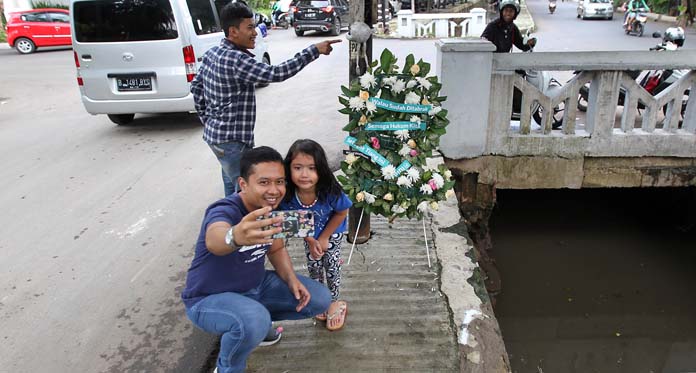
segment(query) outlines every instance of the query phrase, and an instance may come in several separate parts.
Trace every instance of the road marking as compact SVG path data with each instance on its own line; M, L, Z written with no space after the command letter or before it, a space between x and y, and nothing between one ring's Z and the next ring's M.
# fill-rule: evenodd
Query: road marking
M130 283L133 283L145 270L146 269L157 259L157 256L154 256L134 275L130 281Z

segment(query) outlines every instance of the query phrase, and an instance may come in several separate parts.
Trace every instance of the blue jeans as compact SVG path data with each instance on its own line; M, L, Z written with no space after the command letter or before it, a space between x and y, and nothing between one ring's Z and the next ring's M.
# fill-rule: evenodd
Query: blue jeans
M240 174L240 161L242 154L250 148L244 143L237 141L230 141L232 142L217 144L208 144L220 163L222 170L222 177L224 188L225 196L228 196L239 190L238 181Z
M327 311L331 301L331 295L325 286L304 276L296 275L311 294L310 302L299 312L294 311L298 303L290 291L287 285L274 271L266 270L264 279L258 287L243 293L221 293L207 296L186 310L188 318L198 327L207 332L222 335L217 363L218 373L243 372L246 367L246 360L250 354L266 336L271 326L271 321L284 320L295 320L309 318Z

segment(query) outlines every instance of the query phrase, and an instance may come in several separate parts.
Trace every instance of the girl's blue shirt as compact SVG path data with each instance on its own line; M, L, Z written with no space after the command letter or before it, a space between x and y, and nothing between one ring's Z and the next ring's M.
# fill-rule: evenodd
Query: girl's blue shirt
M325 200L318 199L316 203L310 208L303 207L298 200L296 195L293 194L289 200L284 200L280 205L279 210L311 210L314 215L315 233L313 238L318 238L323 231L326 225L335 212L346 210L352 206L352 202L345 193L341 192L341 196L331 196ZM344 219L340 226L333 233L344 233L347 229L346 219Z

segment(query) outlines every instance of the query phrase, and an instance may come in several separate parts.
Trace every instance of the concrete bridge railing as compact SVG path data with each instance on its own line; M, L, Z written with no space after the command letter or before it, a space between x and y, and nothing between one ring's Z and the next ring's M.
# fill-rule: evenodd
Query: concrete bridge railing
M429 38L427 37L448 38L474 36L480 36L486 26L486 10L481 8L474 8L468 13L414 13L410 10L401 10L397 13L398 21L398 33L401 37L412 38Z
M649 94L624 72L628 70L677 69L696 70L696 50L684 50L669 52L638 51L614 52L548 52L495 54L493 44L479 39L446 39L437 41L438 52L437 59L438 72L444 84L441 93L449 97L446 104L451 122L447 134L441 140L441 150L446 157L452 159L472 158L488 155L513 156L544 156L568 158L589 157L679 157L696 158L696 102L693 98L696 86L696 72L690 71L666 90L655 96ZM565 71L584 71L548 96L524 80L514 70ZM587 113L583 126L576 123L578 92L585 83L590 83ZM510 121L514 87L522 92L522 112L519 122ZM564 108L562 130L551 130L551 111L560 105ZM533 124L531 108L541 105L542 109L541 127ZM692 93L680 127L682 98L688 88ZM620 88L625 90L625 106L617 114L617 104ZM636 127L637 107L639 100L645 107L640 125ZM621 115L620 126L616 118ZM663 119L663 107L667 108Z

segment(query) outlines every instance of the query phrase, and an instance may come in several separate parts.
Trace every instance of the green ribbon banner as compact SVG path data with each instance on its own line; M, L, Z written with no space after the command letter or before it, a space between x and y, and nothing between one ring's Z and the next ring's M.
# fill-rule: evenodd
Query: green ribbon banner
M428 113L432 109L432 105L409 104L393 102L379 98L374 97L370 97L369 101L374 103L377 107L391 111L401 112L406 113Z
M372 131L385 131L408 130L426 130L426 124L423 120L419 123L415 122L397 121L399 122L370 122L365 125L365 130Z
M409 162L406 160L404 160L396 169L396 175L397 177L403 172L409 169L411 166L410 162Z
M356 146L357 139L351 136L347 136L344 141L344 143L366 155L370 157L372 161L379 165L381 168L391 165L389 161L375 150L366 144L360 146Z

